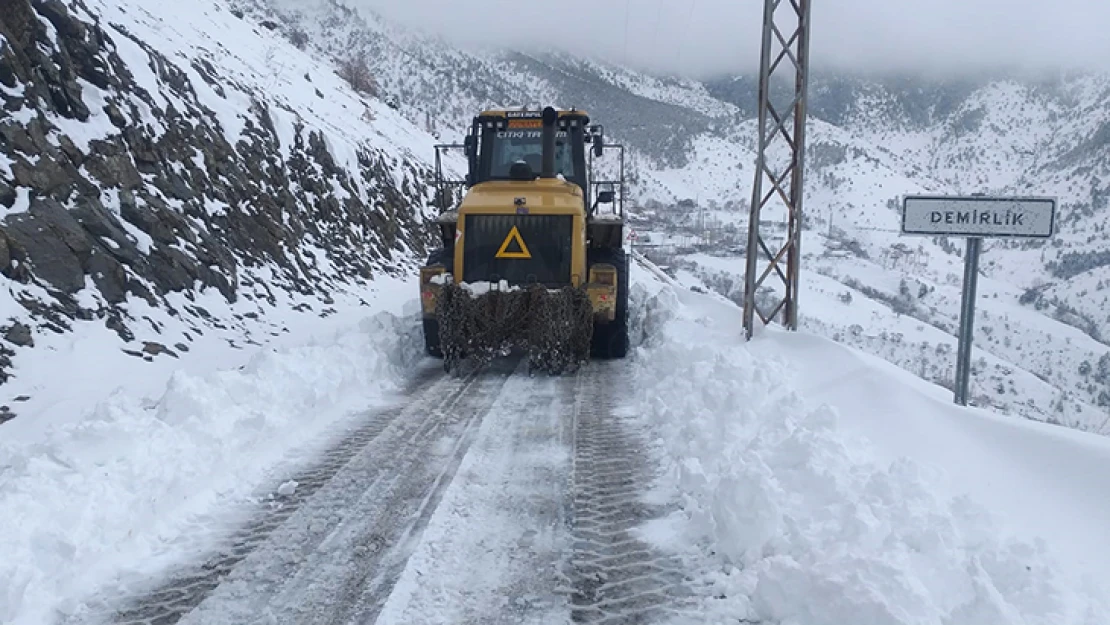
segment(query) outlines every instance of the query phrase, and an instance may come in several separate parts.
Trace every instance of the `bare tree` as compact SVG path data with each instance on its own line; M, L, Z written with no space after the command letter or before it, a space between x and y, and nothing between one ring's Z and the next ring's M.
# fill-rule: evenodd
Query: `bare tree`
M338 74L358 93L372 97L378 97L379 91L377 82L370 69L365 52L352 52L350 56L339 60L339 67Z

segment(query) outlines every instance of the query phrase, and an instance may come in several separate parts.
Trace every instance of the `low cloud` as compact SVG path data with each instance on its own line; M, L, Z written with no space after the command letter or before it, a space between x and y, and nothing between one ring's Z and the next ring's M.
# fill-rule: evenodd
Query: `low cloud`
M817 67L870 71L924 71L946 73L1084 68L1110 71L1110 38L1105 33L1110 22L1110 3L1105 0L938 0L916 3L881 0L813 0L811 62ZM565 0L555 3L496 0L345 0L410 26L414 26L461 43L518 47L553 47L599 56L615 62L659 71L693 75L751 71L757 66L763 5L757 0Z

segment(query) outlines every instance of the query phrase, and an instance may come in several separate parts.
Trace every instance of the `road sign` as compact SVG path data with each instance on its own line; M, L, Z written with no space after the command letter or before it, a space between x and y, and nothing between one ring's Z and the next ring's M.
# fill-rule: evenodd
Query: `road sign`
M961 304L954 400L958 404L967 406L968 400L975 305L979 260L982 238L1050 238L1054 232L1057 199L1044 197L1022 197L1006 198L981 195L965 196L918 196L904 197L902 234L967 237L967 246L965 255L964 280Z
M1013 198L978 196L918 196L904 197L902 230L904 234L969 237L1048 238L1052 236L1055 224L1056 202L1055 198L1033 197L1017 197Z
M497 258L522 259L531 259L532 256L517 227L513 226L495 256ZM515 243L519 249L516 251L508 251L510 246Z

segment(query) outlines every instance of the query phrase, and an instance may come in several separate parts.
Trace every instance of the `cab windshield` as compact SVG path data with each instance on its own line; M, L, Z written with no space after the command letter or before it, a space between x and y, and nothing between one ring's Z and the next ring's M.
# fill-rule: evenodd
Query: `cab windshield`
M511 166L518 161L526 162L530 167L534 175L538 176L542 170L542 129L509 129L494 131L490 148L490 168L489 177L493 179L508 179ZM573 154L568 138L567 130L558 130L556 134L555 173L570 179L575 177Z

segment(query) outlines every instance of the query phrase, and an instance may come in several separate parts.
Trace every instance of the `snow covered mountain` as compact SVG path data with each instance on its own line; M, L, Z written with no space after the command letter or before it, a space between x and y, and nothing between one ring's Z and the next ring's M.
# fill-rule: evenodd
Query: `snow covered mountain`
M37 373L60 368L78 351L73 337L80 337L101 364L177 359L205 344L238 347L269 342L288 331L288 315L321 318L336 312L336 300L364 298L371 278L408 274L413 260L423 256L427 233L422 227L430 197L428 154L435 140L376 98L355 92L328 62L305 53L256 22L238 18L225 3L188 4L103 1L64 3L23 0L6 3L0 21L0 265L9 287L3 291L3 374L8 395L0 420L62 402L74 386L109 387L111 366L92 369L69 385L51 386Z
M1110 76L1066 75L1043 78L962 77L946 81L909 76L889 77L839 75L815 77L811 90L804 283L809 292L824 294L802 310L808 327L888 359L938 384L951 385L963 242L905 238L898 235L900 196L910 193L986 193L1053 195L1060 198L1059 234L1050 242L990 242L983 257L986 293L979 318L975 403L1013 414L1100 431L1110 410L1110 366L1105 339L1110 333L1106 294L1110 257L1105 253L1110 124ZM753 173L755 82L744 76L705 81L651 76L601 61L577 58L565 52L529 53L491 49L467 49L392 25L373 13L351 9L338 1L240 0L240 6L338 61L364 57L376 79L376 89L405 116L448 141L457 141L474 111L494 105L554 103L588 109L611 137L629 146L631 193L649 241L705 242L707 229L715 243L701 246L721 257L722 250L742 248ZM713 286L723 274L734 297L741 282L742 263L736 258L708 263L687 257ZM857 304L826 307L820 302L845 299L851 293ZM673 244L655 252L675 253Z
M73 10L87 28L48 26L56 4L28 3L43 19L5 21L3 103L10 114L0 127L0 194L14 287L7 308L8 358L57 339L51 328L111 325L124 352L152 359L182 352L202 331L229 343L266 342L283 331L264 311L296 307L307 315L327 315L331 298L355 295L366 277L400 270L423 255L432 143L458 141L474 111L488 106L553 103L584 108L630 151L628 174L637 223L651 241L675 243L649 252L666 256L712 237L704 255L678 259L710 287L737 296L754 156L754 81L746 76L707 81L655 76L572 54L463 48L331 0L218 0L199 9L144 9L125 1L100 0ZM897 202L903 193L976 191L1057 195L1061 201L1059 235L1050 242L990 242L986 248L974 402L1027 417L1100 431L1110 408L1107 299L1110 257L1105 251L1110 150L1110 77L1089 74L1033 79L967 78L948 80L819 75L812 84L804 282L812 306L801 309L807 327L890 360L938 384L950 385L962 249L960 242L899 237ZM56 68L67 87L56 95L27 77L29 58ZM40 225L73 234L74 250L52 237L48 250L31 235ZM8 370L12 397L32 397L42 389L21 387L17 357ZM40 173L32 177L27 154L44 152ZM288 295L266 292L272 276ZM204 291L207 307L187 302Z
M1108 97L1105 77L1076 75L1053 83L989 80L939 84L840 77L815 82L800 334L765 329L745 343L736 306L752 156L751 82L659 78L567 54L464 50L322 0L70 0L2 0L0 17L0 227L6 410L0 416L0 621L23 625L105 622L305 622L365 608L367 581L384 623L488 622L532 608L565 623L585 596L601 611L639 605L660 580L681 593L694 622L1101 624L1107 622L1110 543L1104 530L1110 440L948 404L959 288L960 242L899 237L897 198L907 192L975 190L1058 194L1064 204L1060 235L1049 244L988 244L981 288L973 403L1001 412L1103 433L1110 396L1104 287ZM514 373L450 379L421 354L412 264L423 256L433 144L457 139L474 109L516 102L582 105L632 150L639 250L670 265L665 272L646 260L633 266L632 356L556 379ZM620 468L629 457L658 469L652 480ZM665 508L644 525L627 508ZM615 388L652 389L646 394L600 392ZM555 559L578 560L568 574Z

